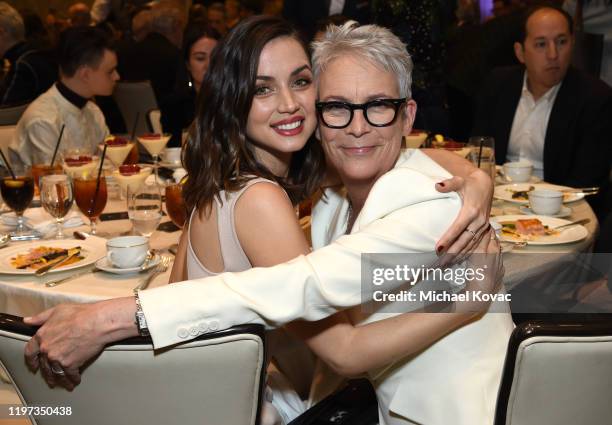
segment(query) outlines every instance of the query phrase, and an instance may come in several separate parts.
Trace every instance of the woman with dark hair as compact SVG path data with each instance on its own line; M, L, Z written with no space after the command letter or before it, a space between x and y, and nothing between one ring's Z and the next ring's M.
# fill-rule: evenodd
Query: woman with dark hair
M182 55L183 62L179 68L176 86L173 95L169 98L161 118L162 128L173 136L168 146L181 146L183 131L189 127L194 120L196 99L209 64L211 54L221 36L214 28L200 20L194 20L189 23L183 34Z

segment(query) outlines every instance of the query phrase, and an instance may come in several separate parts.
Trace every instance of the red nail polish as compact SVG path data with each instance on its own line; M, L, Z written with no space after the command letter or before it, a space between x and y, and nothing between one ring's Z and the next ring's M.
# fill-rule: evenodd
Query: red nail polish
M437 253L440 254L444 249L444 248L442 245L437 248Z
M439 185L442 187L445 187L445 183L441 182L437 183Z

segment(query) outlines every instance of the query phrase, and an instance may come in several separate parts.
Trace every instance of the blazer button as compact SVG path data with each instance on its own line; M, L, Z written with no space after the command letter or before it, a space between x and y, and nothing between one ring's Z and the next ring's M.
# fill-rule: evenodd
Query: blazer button
M189 330L189 334L192 336L196 336L200 333L197 326L191 326Z
M188 337L189 333L187 329L185 328L179 328L177 333L178 337L184 339Z
M217 331L219 328L219 322L217 320L213 320L209 322L209 329L212 331Z
M208 331L208 327L206 323L207 322L202 322L198 324L198 325L200 332L205 333Z

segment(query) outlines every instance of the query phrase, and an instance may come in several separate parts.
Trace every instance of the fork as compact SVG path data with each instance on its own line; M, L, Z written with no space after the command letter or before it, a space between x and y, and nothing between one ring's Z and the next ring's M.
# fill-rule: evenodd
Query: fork
M142 279L140 283L135 287L134 286L134 291L138 291L146 289L155 277L162 273L166 272L172 260L169 256L162 256L160 262L146 278Z

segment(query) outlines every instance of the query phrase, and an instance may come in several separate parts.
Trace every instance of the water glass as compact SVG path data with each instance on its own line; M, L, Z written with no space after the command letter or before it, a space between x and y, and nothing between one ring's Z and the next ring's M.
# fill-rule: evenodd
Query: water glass
M58 174L56 175L47 175L41 177L40 196L42 206L48 213L56 219L57 229L55 235L51 236L57 239L61 239L65 238L63 231L63 224L64 218L70 210L74 201L74 197L70 178L64 174Z
M150 237L156 229L160 222L162 217L162 199L160 186L156 183L147 183L145 182L136 189L132 191L128 186L127 197L128 215L135 231L143 236Z
M494 181L496 173L495 160L495 145L493 137L483 136L470 137L467 147L471 149L467 157L476 167L480 168L488 174L489 174Z

